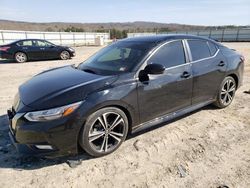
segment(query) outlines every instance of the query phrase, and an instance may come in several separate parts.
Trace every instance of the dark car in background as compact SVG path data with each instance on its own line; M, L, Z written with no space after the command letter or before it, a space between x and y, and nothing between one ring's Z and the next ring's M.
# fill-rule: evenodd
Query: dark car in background
M69 47L56 45L52 43L45 40L35 39L26 39L24 40L20 40L13 42L12 43L0 46L0 58L5 59L14 59L16 62L21 63L31 60L36 60L55 59L60 59L65 60L69 59L74 56L75 56L75 51L73 48Z
M210 104L214 104L219 108L224 108L231 104L237 90L242 83L244 64L243 56L219 43L209 39L186 35L158 35L160 36L141 37L125 39L112 44L101 50L78 66L68 66L45 71L35 76L20 86L12 107L8 112L10 123L10 136L19 151L26 154L43 155L51 157L76 154L82 149L93 156L103 156L116 150L126 138L128 134L168 121Z

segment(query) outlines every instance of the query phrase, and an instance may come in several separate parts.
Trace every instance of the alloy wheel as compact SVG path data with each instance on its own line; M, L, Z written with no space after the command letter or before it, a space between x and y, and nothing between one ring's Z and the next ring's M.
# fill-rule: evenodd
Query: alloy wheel
M60 57L62 60L66 60L70 58L70 55L68 51L62 51L60 55Z
M121 115L117 113L112 112L108 112L103 114L97 118L91 126L90 131L89 129L88 140L90 145L92 149L99 153L106 153L115 149L119 146L119 144L126 133L125 128L125 122Z
M17 52L15 56L15 58L17 62L22 63L27 61L27 57L26 54L25 54L21 52Z
M235 82L231 79L229 78L224 84L221 90L220 97L220 99L223 105L225 105L225 106L231 103L234 97L234 96L236 90L236 86Z

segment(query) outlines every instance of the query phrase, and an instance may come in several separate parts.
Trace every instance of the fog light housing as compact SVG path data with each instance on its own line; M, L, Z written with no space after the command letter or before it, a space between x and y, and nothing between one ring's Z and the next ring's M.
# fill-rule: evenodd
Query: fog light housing
M36 145L34 146L38 149L45 150L53 150L53 147L50 145Z

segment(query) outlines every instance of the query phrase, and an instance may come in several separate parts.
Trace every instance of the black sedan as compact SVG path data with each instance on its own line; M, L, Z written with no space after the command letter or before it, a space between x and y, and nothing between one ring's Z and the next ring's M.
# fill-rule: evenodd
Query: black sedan
M19 40L9 44L0 46L0 58L5 59L15 59L16 62L21 63L31 60L55 59L61 58L59 59L65 60L69 59L74 56L75 56L75 51L74 49L69 47L56 45L52 43L45 40L35 39L28 39L24 40Z
M241 86L244 66L244 57L238 53L212 40L199 37L184 35L163 35L161 36L143 37L121 40L103 49L78 66L68 66L46 71L35 76L20 86L12 108L8 112L10 123L10 137L20 152L37 155L44 155L48 157L77 154L82 149L93 156L103 156L116 150L122 143L126 139L127 135L172 119L180 116L210 104L214 104L219 108L224 108L232 103L236 90Z

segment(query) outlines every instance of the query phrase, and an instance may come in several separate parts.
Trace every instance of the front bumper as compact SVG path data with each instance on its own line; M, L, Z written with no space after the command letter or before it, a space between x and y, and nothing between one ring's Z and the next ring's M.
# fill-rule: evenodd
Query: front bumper
M70 55L71 57L75 57L76 55L76 53L72 51L70 51Z
M78 112L74 113L67 117L56 120L44 122L30 122L24 118L24 113L18 113L14 114L12 109L8 111L9 121L9 128L10 130L9 135L13 144L16 148L19 153L23 155L42 156L50 158L63 156L70 155L76 155L78 152L78 134L82 124L77 113ZM46 146L50 146L50 149L43 147L43 149L39 146Z
M44 151L39 151L35 146L27 144L21 144L17 142L12 132L10 130L9 132L9 136L13 145L14 145L18 153L24 155L42 156L44 155L42 154L50 154L51 152L52 151L48 151L42 150Z

